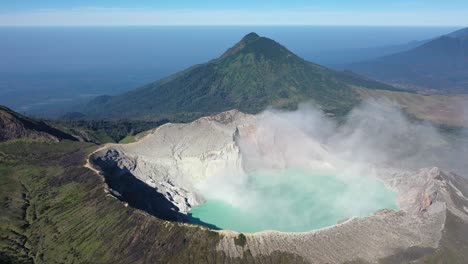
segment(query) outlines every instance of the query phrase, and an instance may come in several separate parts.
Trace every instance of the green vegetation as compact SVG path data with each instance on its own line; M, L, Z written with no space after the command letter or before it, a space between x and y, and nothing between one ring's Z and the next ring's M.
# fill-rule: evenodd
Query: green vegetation
M128 135L130 136L127 136L118 142L118 143L122 144L126 144L135 142L136 140L134 136Z
M88 144L70 142L54 143L19 141L0 143L0 198L2 202L0 206L0 263L70 263L74 262L99 263L116 261L130 263L143 261L143 252L151 248L155 253L146 253L147 257L151 255L154 259L163 259L181 252L190 248L196 248L202 252L216 241L217 237L212 237L196 228L183 227L177 230L165 228L176 225L161 221L136 210L126 207L116 199L105 195L101 179L90 170L83 167L86 155L94 148ZM185 234L193 238L193 244L187 244ZM149 242L145 247L143 241Z
M245 112L254 113L264 110L268 106L291 109L295 108L299 102L309 101L326 111L338 114L346 113L360 101L360 95L351 87L361 87L371 89L398 90L390 86L366 79L348 72L337 72L301 59L281 45L270 39L251 33L219 58L205 64L197 65L167 78L150 84L136 90L112 97L108 96L100 97L88 104L84 110L89 118L121 118L147 120L156 120L162 118L167 118L171 120L183 119L192 120L202 115L233 109L238 109Z
M70 135L47 124L47 123L30 118L15 112L8 108L0 105L0 142L21 138L25 138L37 140L42 140L57 141L65 139L72 140L78 140Z
M93 120L62 120L50 121L53 125L68 133L79 136L86 141L100 144L107 143L130 143L135 141L134 136L142 132L159 126L170 121L166 119L160 119L162 120L148 122L140 121L117 120L113 121Z

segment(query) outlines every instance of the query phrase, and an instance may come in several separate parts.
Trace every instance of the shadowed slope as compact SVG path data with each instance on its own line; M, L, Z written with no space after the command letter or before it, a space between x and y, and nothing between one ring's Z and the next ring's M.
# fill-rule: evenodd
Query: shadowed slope
M468 29L463 29L433 40L418 47L405 52L395 54L369 61L348 65L348 68L359 73L390 83L417 90L425 90L432 89L438 92L468 92Z
M27 117L15 112L8 108L0 105L0 142L9 140L16 139L24 138L36 140L46 140L59 141L65 139L72 140L76 141L76 138L62 131L52 127L43 122L35 120L31 118Z

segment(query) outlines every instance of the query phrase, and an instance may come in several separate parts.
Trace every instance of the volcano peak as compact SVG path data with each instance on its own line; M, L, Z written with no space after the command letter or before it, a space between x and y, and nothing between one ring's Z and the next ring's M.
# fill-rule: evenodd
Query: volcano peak
M252 32L248 34L243 37L241 41L244 42L249 42L254 41L260 39L260 36L256 33L254 32Z

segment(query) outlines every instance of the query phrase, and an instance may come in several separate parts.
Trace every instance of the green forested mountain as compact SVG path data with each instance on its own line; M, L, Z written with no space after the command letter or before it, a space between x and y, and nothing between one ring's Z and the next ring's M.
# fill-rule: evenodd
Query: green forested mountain
M411 50L368 61L351 64L345 67L359 73L392 84L407 88L418 90L431 90L437 92L468 92L468 27L435 39Z
M310 100L326 111L337 113L346 112L361 99L352 87L362 87L372 89L382 89L391 90L395 88L350 73L338 72L304 60L273 40L250 33L234 46L218 58L201 65L197 65L162 80L157 81L135 90L116 96L105 96L99 97L89 103L83 111L88 117L97 118L112 118L155 119L163 117L188 116L218 112L234 108L247 112L254 113L262 110L269 106L285 108L294 108L297 103Z

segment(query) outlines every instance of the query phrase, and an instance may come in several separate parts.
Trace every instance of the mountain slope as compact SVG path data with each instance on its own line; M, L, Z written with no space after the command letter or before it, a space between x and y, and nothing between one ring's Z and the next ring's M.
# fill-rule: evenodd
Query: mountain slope
M269 106L284 108L294 108L297 103L310 100L326 111L338 113L347 111L361 99L352 87L362 87L376 89L393 89L395 88L348 73L337 72L316 64L305 61L273 40L250 33L234 46L228 50L220 57L207 63L195 66L162 80L147 85L136 90L112 97L106 96L100 97L89 103L84 111L88 116L103 118L153 118L157 116L189 114L204 114L218 112L235 108L251 113L258 112Z
M364 75L396 85L417 90L434 90L438 92L468 92L468 28L466 28L441 37L440 37L411 50L364 62L348 65L347 68Z
M24 138L36 140L46 140L59 141L65 139L72 140L76 141L76 138L62 131L52 127L43 122L35 120L31 118L27 117L15 112L8 108L0 105L0 142L7 141L7 140Z
M458 30L447 35L448 36L454 38L467 38L468 36L468 28L465 28Z

